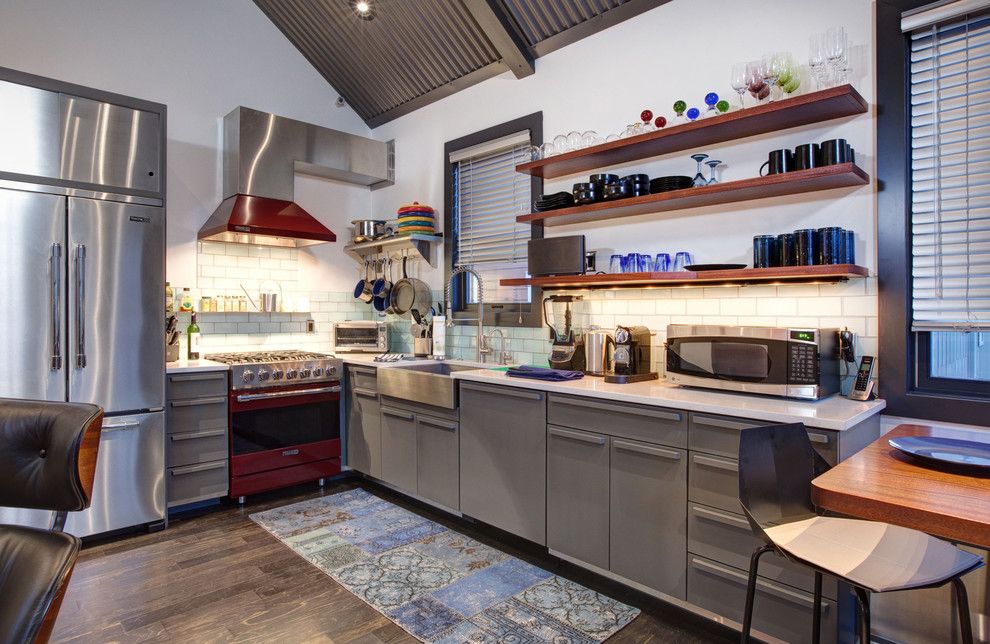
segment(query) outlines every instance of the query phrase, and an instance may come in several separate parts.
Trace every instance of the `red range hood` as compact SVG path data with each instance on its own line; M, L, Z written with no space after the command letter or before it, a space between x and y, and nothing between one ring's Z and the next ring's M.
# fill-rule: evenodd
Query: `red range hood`
M198 239L204 240L291 247L299 247L336 241L336 235L303 208L291 201L241 194L237 194L224 199L198 233Z

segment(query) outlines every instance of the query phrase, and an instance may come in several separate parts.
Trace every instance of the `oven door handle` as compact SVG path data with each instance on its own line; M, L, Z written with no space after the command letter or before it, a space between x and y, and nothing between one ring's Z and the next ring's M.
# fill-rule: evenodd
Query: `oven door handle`
M339 385L326 387L310 389L273 392L254 394L241 394L236 397L237 402L244 402L293 396L297 396L328 393L338 393L342 390Z

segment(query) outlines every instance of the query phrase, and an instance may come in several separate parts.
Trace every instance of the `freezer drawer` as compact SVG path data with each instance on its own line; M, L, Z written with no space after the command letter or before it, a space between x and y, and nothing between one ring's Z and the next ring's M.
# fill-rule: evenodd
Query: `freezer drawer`
M169 401L209 397L227 396L227 369L209 372L178 374L168 374L167 379L167 397Z
M226 460L216 461L169 468L168 497L168 507L173 507L190 503L226 496L228 492L228 464Z
M82 512L70 513L66 525L66 531L77 536L85 536L163 520L165 516L165 447L164 412L104 418L98 455L91 508Z

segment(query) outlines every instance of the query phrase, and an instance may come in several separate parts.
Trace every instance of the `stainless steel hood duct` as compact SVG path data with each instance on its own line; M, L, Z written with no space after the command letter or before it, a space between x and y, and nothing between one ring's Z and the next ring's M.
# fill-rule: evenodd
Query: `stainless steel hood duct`
M294 202L294 176L296 172L377 188L394 185L394 141L383 142L239 106L224 117L223 186L224 199L198 233L198 239L205 240L296 247L335 241L336 235Z

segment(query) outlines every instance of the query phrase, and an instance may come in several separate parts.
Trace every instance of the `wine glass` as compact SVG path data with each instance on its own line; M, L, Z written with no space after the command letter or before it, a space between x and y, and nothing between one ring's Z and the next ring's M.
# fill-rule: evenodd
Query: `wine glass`
M764 81L766 82L770 89L768 103L775 100L777 81L780 75L781 67L781 63L777 54L769 54L763 56L760 63L760 67Z
M825 50L825 39L824 34L813 34L809 40L809 58L808 63L811 74L815 81L817 90L823 89L825 82L826 67Z
M825 37L825 54L827 63L836 84L840 84L846 81L842 72L845 65L845 59L847 52L847 35L844 27L830 27L827 31Z
M786 53L779 54L781 65L780 74L777 80L778 85L783 93L789 95L795 92L799 88L801 81L798 67L790 54Z
M697 187L707 185L707 181L703 174L702 167L702 163L707 159L709 155L703 153L691 154L691 158L697 162L697 171L692 183L693 187Z
M770 89L764 79L760 61L752 61L747 64L746 68L747 88L750 94L759 102L768 97L770 93Z
M710 185L718 183L716 176L716 167L722 164L721 160L708 159L705 163L710 169L710 177L707 182L707 185Z
M740 109L745 107L743 98L748 88L748 83L745 63L737 63L733 65L730 79L732 89L739 95Z

